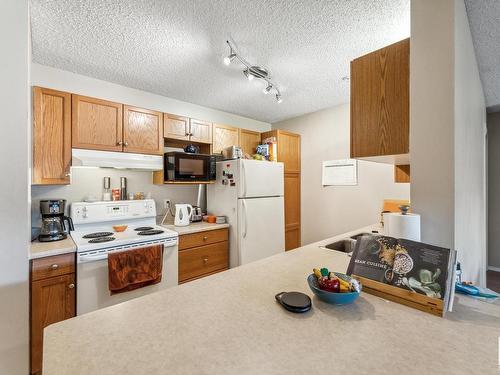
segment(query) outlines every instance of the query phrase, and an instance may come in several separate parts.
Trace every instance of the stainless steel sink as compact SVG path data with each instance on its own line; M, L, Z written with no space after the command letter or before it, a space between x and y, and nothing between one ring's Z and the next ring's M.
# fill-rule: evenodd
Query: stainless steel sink
M348 238L350 239L343 239L330 244L325 245L324 247L331 250L334 250L346 253L351 253L354 249L356 242L355 240Z
M363 233L359 233L352 236L350 238L356 241L360 238L359 237L366 235L371 235L374 233L370 233L364 232Z

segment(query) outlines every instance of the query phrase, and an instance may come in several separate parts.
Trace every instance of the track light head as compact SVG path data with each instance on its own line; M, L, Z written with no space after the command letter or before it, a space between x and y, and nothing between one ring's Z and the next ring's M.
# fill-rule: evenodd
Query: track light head
M232 61L233 61L236 56L236 54L232 52L231 53L229 56L224 57L224 64L226 65L230 65Z
M248 70L250 69L245 69L243 73L244 73L244 74L250 82L251 81L254 79L254 75Z
M276 97L277 103L282 103L283 99L282 100L281 94L276 94Z
M266 88L263 89L263 93L267 95L268 94L269 94L272 88L272 85L270 84L268 84Z

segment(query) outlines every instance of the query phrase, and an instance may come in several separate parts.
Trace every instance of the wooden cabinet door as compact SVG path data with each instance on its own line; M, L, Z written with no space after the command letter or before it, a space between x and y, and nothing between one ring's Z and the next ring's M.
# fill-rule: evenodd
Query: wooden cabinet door
M256 148L261 142L261 133L249 130L243 129L239 129L239 144L244 154L252 155L256 153Z
M123 108L122 104L112 102L78 95L72 95L72 147L76 148L91 149L109 151L122 151L122 146L123 142L122 135L122 126L123 128L122 115Z
M285 250L290 250L301 246L300 230L301 224L301 200L300 196L301 186L301 174L296 172L292 173L285 173L284 180L284 195L285 217Z
M33 165L32 184L70 184L70 179L69 175L71 162L71 94L54 90L38 87L34 87L33 92Z
M280 130L278 130L278 142L277 146L278 150L278 161L283 162L284 166L285 173L290 172L296 173L301 171L301 160L300 141L301 143L300 135Z
M197 278L209 275L219 271L228 269L229 256L228 255L228 241L216 243L180 251L179 252L178 279L180 284L181 283Z
M189 140L189 118L165 113L164 116L164 137L166 138L182 140Z
M205 121L190 119L190 141L201 143L212 144L212 123Z
M350 102L351 110L351 157L363 157L405 154L409 152L409 51L410 39L404 40L361 57L351 62L351 98Z
M213 153L220 153L226 148L230 146L239 146L239 133L238 128L232 127L227 125L217 124L213 124Z
M75 292L75 273L35 281L31 283L31 374L41 371L42 367L43 339L43 329L49 325L75 316L76 295Z
M163 136L163 114L160 112L124 105L123 137L123 151L131 153L156 154L163 154L163 147L164 143Z

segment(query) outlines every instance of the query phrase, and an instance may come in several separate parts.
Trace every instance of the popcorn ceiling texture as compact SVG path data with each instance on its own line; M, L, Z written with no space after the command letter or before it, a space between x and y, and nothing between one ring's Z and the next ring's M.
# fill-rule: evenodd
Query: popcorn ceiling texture
M478 62L479 70L486 100L486 106L495 111L500 111L500 50L499 46L500 36L500 1L496 0L465 0L466 7Z
M31 14L33 57L34 62L213 108L268 122L273 122L347 102L349 98L349 82L341 79L349 74L349 63L353 58L410 36L410 0L375 1L367 0L280 1L206 0L185 1L135 0L108 1L104 0L31 0ZM221 60L229 53L224 41L229 37L234 40L243 56L252 63L267 67L282 91L284 100L279 106L273 98L262 94L263 82L246 80L237 64L226 67Z

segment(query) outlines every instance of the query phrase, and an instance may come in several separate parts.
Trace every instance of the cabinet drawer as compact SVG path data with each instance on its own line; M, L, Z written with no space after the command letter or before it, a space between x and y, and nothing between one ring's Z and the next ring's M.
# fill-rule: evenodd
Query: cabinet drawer
M228 268L228 242L226 241L190 249L179 252L179 282L181 282L195 278Z
M71 273L75 272L75 253L70 253L66 254L59 255L36 259L32 260L31 268L32 276L32 281L43 279L50 277L62 275Z
M224 229L214 230L196 233L183 235L179 237L179 250L182 250L205 245L219 242L228 240L228 229L226 228Z

